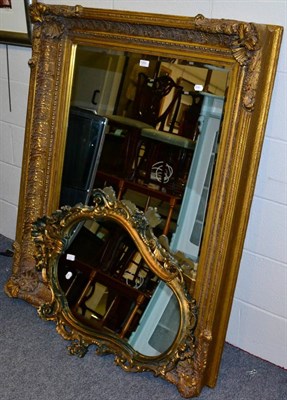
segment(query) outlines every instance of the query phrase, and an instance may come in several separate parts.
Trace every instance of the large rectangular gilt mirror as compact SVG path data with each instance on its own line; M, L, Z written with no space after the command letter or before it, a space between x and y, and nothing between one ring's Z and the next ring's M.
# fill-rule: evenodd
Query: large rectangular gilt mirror
M139 370L151 370L177 386L183 397L195 397L205 385L213 387L216 383L251 204L277 63L282 33L282 27L231 20L208 19L203 16L183 17L34 3L30 8L33 32L30 84L13 271L6 285L7 295L25 300L40 309L42 316L67 323L85 343L103 343L118 356L117 363L131 371L118 355L119 348ZM69 281L71 272L67 266L75 257L80 260L77 274L91 273L92 279L79 281L76 293ZM121 310L128 308L121 321L108 320L107 315L121 293L131 299L121 302ZM97 293L90 310L91 296L85 300L86 316L79 305L88 293L87 282L93 280ZM150 315L159 315L159 310L164 311L154 324L167 342L162 348L154 333L156 329L150 323ZM61 310L53 319L45 307L58 296ZM102 269L96 273L93 266L101 258ZM132 319L136 316L141 322L133 329ZM97 242L103 251L99 256L95 248ZM124 260L129 259L128 268L122 269ZM65 256L66 260L61 270L61 259ZM162 330L165 324L172 333ZM147 226L150 222L152 234Z

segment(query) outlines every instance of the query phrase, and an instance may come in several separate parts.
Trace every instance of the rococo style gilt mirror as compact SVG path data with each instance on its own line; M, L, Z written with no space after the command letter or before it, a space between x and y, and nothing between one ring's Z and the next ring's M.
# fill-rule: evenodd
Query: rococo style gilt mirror
M197 308L192 296L191 264L180 255L171 253L164 239L155 236L151 227L159 220L154 209L149 208L145 214L128 200L117 200L112 188L96 189L93 195L94 205L90 206L80 204L73 207L67 206L54 212L51 217L40 218L35 222L32 235L35 239L37 254L36 268L41 271L52 293L52 301L41 305L38 311L42 318L56 321L58 333L72 342L69 348L70 353L83 356L92 344L97 345L97 354L114 353L116 363L126 370L136 372L150 370L157 375L173 381L173 370L180 361L193 375L192 360L195 348L194 331L197 319ZM77 235L75 239L75 226L87 230L93 227L94 231L92 255L81 255L81 247ZM163 306L165 299L169 301L164 313L154 312L157 305ZM89 239L85 236L86 247Z
M41 317L56 321L58 332L71 342L70 353L83 356L91 344L96 345L98 354L114 353L116 363L128 371L150 371L176 385L181 395L186 398L197 396L204 385L215 386L229 318L251 204L277 64L282 32L282 27L229 20L208 19L201 15L185 17L33 3L30 12L33 28L32 57L30 61L31 74L13 269L5 289L9 296L23 299L38 308Z

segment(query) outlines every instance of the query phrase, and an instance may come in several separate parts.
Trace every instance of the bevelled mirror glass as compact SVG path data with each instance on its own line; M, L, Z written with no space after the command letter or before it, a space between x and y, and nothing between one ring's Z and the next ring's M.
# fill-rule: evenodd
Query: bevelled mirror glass
M163 219L156 232L168 235L173 250L181 250L194 261L198 262L208 202L220 138L220 130L229 82L229 69L185 60L97 48L78 46L76 52L72 90L68 134L66 144L60 200L60 205L73 205L79 201L88 202L89 190L80 191L83 179L92 182L92 186L113 185L118 194L118 198L130 199L144 210L149 206L156 207ZM92 119L100 121L101 117L105 130L103 144L99 151L99 131L95 130L92 146L87 146L88 137L86 124ZM86 174L87 149L91 149L99 155L93 164L88 157L88 165L94 170ZM79 166L72 176L70 172L76 162Z
M102 352L115 352L118 364L131 371L131 365L150 370L176 385L184 398L198 395L204 385L215 386L233 297L255 182L282 35L282 27L231 20L208 19L203 16L182 17L34 3L29 10L33 24L33 53L30 61L31 75L14 260L12 275L6 285L7 295L21 298L38 307L42 316L60 322L57 328L66 339L76 339L71 346L72 352L82 356L89 343L97 344ZM141 329L159 313L151 311L160 307L164 311L152 327ZM170 271L164 257L173 263L174 272ZM151 223L147 216L161 216ZM166 341L157 340L163 331ZM123 312L111 312L118 305ZM146 330L155 334L147 337ZM113 208L121 212L110 213Z

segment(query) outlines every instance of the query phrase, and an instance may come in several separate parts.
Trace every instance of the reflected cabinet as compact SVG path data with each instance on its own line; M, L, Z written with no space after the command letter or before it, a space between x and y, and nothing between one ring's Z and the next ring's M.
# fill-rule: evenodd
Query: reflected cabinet
M282 33L282 27L233 20L209 19L201 15L186 17L43 4L34 2L30 8L33 31L30 83L13 270L5 288L7 295L25 300L36 307L41 318L54 321L58 332L69 342L68 351L81 357L94 345L98 354L114 354L116 364L129 372L149 371L176 385L181 395L187 398L198 396L203 386L215 387L233 298L274 81Z

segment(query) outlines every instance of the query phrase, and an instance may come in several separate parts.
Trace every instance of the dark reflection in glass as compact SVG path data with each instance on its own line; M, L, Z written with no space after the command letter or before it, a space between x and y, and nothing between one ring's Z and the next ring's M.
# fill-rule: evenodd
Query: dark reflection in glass
M129 199L141 209L145 210L150 206L157 208L162 220L155 230L156 235L164 234L170 239L172 250L180 250L196 262L198 261L210 191L220 135L220 127L226 94L228 89L229 72L226 68L177 59L170 59L153 55L132 53L120 51L78 46L76 56L71 103L71 110L81 110L93 118L103 118L106 122L103 146L99 146L92 169L89 176L84 177L86 185L80 199L72 198L67 203L88 202L93 187L113 186L119 199ZM91 148L91 140L85 140L88 132L82 124L72 124L71 120L68 128L85 141L82 145ZM82 160L69 169L73 181L73 170L83 168L86 162ZM76 184L69 182L74 194ZM76 142L72 139L75 152Z
M84 204L88 204L92 191L96 172L102 147L104 140L104 136L107 119L96 114L92 111L74 107L70 108L65 154L60 200L60 206L67 205L74 205L80 202Z
M91 328L112 331L131 344L134 349L144 354L153 356L167 350L172 344L177 334L179 323L179 308L177 299L171 290L152 273L144 261L135 244L127 232L118 224L106 221L97 222L88 220L76 233L68 248L59 260L57 272L60 286L66 298L71 311L78 321ZM164 316L172 311L173 317L167 337L164 343L158 335L158 331L163 329L164 324L169 325ZM146 334L147 321L149 325L148 336ZM151 336L151 341L149 344L149 336ZM161 314L163 319L158 318Z

